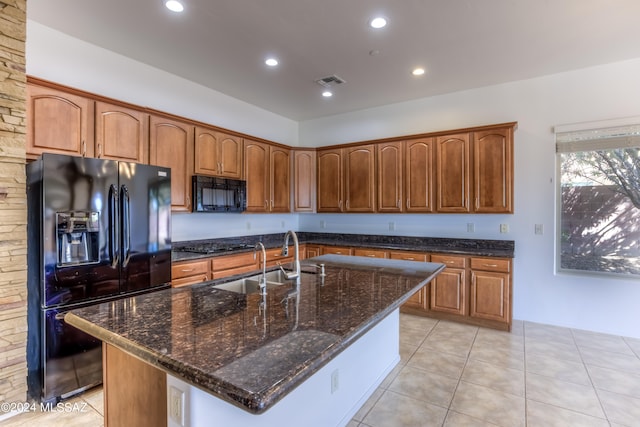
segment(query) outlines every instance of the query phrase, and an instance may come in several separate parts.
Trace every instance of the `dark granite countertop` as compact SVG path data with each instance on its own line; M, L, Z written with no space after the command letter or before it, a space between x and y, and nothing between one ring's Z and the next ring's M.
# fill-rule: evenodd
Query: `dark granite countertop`
M297 232L300 243L386 249L436 253L447 253L463 255L513 258L515 254L515 243L511 240L466 239L376 235ZM284 232L274 234L246 236L230 238L208 239L173 243L172 260L179 261L251 251L256 243L260 240L267 248L280 247L284 241ZM228 249L204 254L184 251L185 248L207 248L213 246Z
M324 280L318 273L303 273L300 284L268 285L265 301L259 293L245 295L214 288L217 283L229 282L229 278L187 287L169 289L72 311L64 319L76 327L214 395L253 413L261 413L283 397L398 307L444 268L442 264L332 255L325 255L302 262L302 271L317 271L311 264L322 262L327 267Z

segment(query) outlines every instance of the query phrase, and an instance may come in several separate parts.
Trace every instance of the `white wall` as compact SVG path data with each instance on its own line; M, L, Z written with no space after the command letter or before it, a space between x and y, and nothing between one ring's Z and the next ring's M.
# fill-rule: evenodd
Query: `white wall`
M514 280L514 318L612 333L640 338L640 312L637 307L640 296L639 281L558 275L554 273L555 163L553 125L640 115L640 97L636 94L640 83L640 59L523 81L417 100L315 120L297 123L138 62L88 44L28 20L27 49L27 72L31 75L119 99L188 117L286 144L316 146L512 121L520 123L515 138L515 214L488 216L456 215L263 215L175 214L173 224L173 241L280 232L290 228L308 231L389 234L389 222L395 222L394 234L445 237L509 239L516 241ZM545 225L544 236L533 235L536 222ZM499 223L510 224L509 234L499 234ZM466 233L468 222L475 223L475 233Z
M587 69L418 100L300 123L300 141L303 146L319 146L424 132L512 121L519 123L515 136L515 215L432 215L332 215L300 216L301 230L389 234L389 222L395 222L394 234L445 237L509 239L516 241L514 268L514 318L636 337L640 337L640 312L637 308L640 301L640 281L556 274L554 270L555 162L553 125L635 116L640 115L640 59L636 59ZM544 224L543 236L534 235L534 224ZM509 234L499 234L499 223L509 224ZM475 233L466 233L468 221L475 223Z

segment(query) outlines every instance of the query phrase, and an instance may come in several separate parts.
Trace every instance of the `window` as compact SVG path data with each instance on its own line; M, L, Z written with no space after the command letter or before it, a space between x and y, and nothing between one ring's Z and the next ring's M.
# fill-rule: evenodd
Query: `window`
M640 118L607 123L608 127L603 127L601 122L588 125L569 125L556 127L557 180L559 184L557 209L558 215L556 253L556 267L558 271L614 274L629 277L640 277Z

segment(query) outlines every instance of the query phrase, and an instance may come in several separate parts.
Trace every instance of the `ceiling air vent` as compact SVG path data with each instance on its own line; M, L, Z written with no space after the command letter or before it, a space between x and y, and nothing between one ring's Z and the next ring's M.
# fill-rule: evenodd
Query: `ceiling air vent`
M332 75L327 77L326 77L316 80L316 83L326 88L328 88L334 85L342 84L346 81L336 75Z

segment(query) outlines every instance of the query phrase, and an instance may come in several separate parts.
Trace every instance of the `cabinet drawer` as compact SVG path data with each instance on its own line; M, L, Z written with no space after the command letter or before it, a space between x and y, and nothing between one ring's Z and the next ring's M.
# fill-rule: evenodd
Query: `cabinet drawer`
M487 258L471 257L471 269L476 270L489 271L504 272L508 273L511 269L511 260L502 258Z
M209 280L209 274L198 274L193 276L189 276L175 279L173 279L171 283L172 287L177 287L190 285L205 282Z
M208 275L209 271L209 262L208 258L203 260L196 261L178 262L172 264L172 281L174 281L181 278L198 275Z
M404 260L413 261L428 262L428 255L424 253L413 252L407 251L406 252L400 251L393 251L389 253L389 258L391 259Z
M455 268L466 268L466 257L461 256L447 255L442 255L436 254L431 256L431 262L444 264L448 267Z
M375 258L387 258L388 256L386 252L386 251L381 250L369 249L355 248L357 249L354 249L353 255L357 256L361 256Z
M322 254L329 254L348 255L352 255L352 249L348 247L334 246L324 246L322 250Z
M295 250L295 246L289 246L287 256L282 256L282 248L280 247L268 249L266 251L267 266L269 267L288 263L293 262L294 258Z

